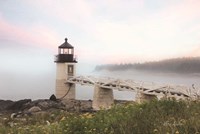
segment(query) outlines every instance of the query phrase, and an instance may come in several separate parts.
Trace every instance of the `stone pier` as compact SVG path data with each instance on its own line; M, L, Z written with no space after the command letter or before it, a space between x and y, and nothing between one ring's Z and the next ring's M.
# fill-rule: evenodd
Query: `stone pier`
M113 104L114 104L113 90L111 89L107 89L99 87L101 86L95 85L94 90L93 103L92 105L93 109L98 110L102 109L100 108L105 109L109 109L112 105Z
M156 95L148 94L140 93L140 96L138 101L139 103L148 102L154 99L157 99L157 96Z

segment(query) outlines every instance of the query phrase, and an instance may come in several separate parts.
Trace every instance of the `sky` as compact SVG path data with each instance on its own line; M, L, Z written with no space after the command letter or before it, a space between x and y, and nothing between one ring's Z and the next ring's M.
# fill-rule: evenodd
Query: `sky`
M75 47L75 53L78 58L77 72L81 74L92 71L96 64L123 63L129 63L150 61L181 57L196 56L200 56L200 0L92 0L4 0L0 0L0 83L0 89L5 95L0 94L0 98L4 98L8 97L8 90L10 94L12 91L19 87L28 92L21 83L25 77L28 81L25 85L29 86L33 84L39 87L31 89L36 94L43 88L52 88L48 90L53 91L55 72L54 54L56 56L58 46L61 45L67 36L68 42ZM48 76L50 79L45 81L44 78ZM17 93L23 97L22 92Z

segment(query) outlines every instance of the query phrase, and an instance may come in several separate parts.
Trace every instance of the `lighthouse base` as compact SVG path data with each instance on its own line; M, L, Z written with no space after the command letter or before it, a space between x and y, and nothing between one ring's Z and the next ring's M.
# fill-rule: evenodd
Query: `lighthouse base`
M62 80L56 80L56 97L59 99L75 99L75 84L70 84L65 82L67 81L64 79L60 79Z

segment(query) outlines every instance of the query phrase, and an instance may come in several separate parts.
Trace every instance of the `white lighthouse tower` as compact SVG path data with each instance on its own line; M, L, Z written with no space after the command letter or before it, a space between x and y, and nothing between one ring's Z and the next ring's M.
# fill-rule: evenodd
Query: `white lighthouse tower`
M75 65L77 62L74 56L74 48L70 43L69 45L68 40L69 39L65 38L65 42L58 47L58 55L55 56L55 61L57 65L56 78L56 97L59 99L75 99L75 84L72 84L66 83L67 78L70 77L74 76L76 72L76 69Z

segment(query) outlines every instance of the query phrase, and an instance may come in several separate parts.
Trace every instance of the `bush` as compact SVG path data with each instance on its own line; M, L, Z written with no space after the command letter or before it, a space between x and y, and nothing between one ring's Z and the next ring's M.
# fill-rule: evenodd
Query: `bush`
M57 111L53 113L46 113L46 115L38 115L35 117L30 117L23 121L12 120L10 119L5 120L1 119L0 133L4 134L11 133L18 134L16 133L25 134L31 133L40 134L44 133L49 134L140 134L175 133L195 134L200 132L200 102L192 102L169 100L163 100L159 101L155 100L148 103L138 104L115 105L111 109L107 110L101 110L96 113L70 113ZM11 122L13 123L11 126Z

